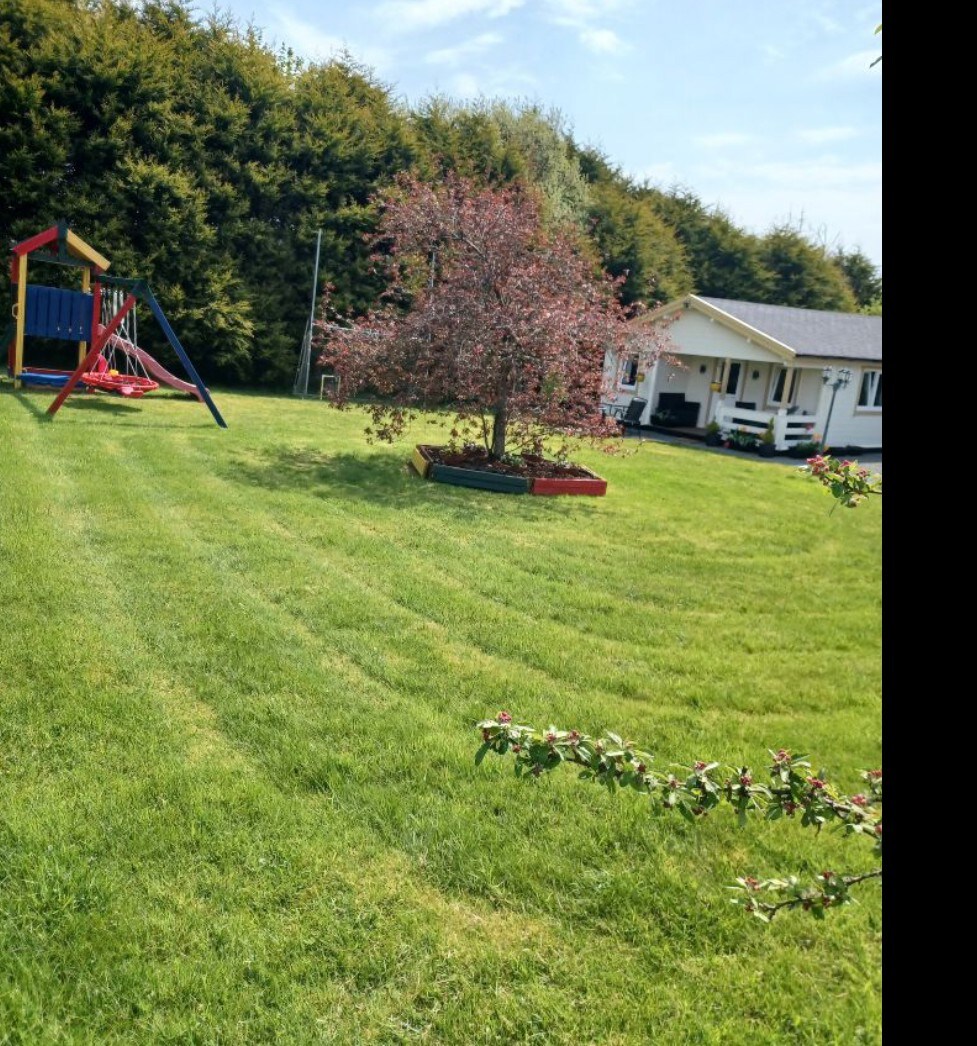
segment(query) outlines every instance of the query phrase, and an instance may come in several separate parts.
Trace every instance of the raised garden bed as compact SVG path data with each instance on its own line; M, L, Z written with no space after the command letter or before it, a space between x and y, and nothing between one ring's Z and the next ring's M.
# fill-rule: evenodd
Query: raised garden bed
M607 482L583 466L565 464L530 455L525 455L503 461L492 461L482 448L467 448L461 451L451 451L447 448L431 445L417 445L411 456L411 464L420 476L448 484L509 493L530 493L538 495L556 495L560 494L602 496L606 494Z

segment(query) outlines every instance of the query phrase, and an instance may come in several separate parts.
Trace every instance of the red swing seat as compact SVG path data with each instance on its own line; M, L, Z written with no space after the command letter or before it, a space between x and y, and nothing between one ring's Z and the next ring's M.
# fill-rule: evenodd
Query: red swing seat
M94 365L94 370L81 374L81 381L88 387L116 393L126 397L137 398L159 388L159 383L147 377L123 374L111 371L107 359L103 356L99 356Z

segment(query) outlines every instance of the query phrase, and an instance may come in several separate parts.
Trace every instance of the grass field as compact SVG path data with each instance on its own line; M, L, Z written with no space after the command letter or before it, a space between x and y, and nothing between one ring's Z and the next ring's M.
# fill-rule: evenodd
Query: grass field
M767 928L727 902L734 876L869 868L868 846L784 823L737 828L728 810L697 826L653 816L637 796L612 796L565 773L529 785L498 759L474 766L477 720L508 708L521 722L626 733L667 763L702 758L765 766L768 747L806 752L847 790L881 760L881 505L831 512L831 496L790 468L653 443L630 458L580 457L610 480L607 498L527 498L423 483L404 466L411 445L368 447L361 417L285 397L215 393L230 428L218 430L203 407L184 399L75 397L48 423L45 393L15 394L4 384L0 402L0 1043L353 1043L846 1044L881 1041L881 902L875 883L822 923L789 913ZM412 442L438 440L434 427L417 427Z

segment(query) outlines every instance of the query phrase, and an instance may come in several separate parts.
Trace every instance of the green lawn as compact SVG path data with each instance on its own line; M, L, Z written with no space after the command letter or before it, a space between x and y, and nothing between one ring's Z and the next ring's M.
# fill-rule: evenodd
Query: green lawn
M528 498L423 483L404 465L411 446L369 447L362 436L363 416L285 397L214 393L230 427L220 431L200 404L159 395L138 402L74 396L51 423L43 417L50 395L14 392L4 383L0 401L0 1043L300 1043L845 1044L881 1041L880 889L866 883L858 903L818 923L796 912L766 927L729 903L725 886L738 875L869 868L868 846L784 823L737 828L728 810L697 826L652 815L637 795L611 796L566 772L529 785L499 759L475 767L475 721L507 708L522 722L628 734L666 763L706 757L763 767L770 747L806 752L847 790L881 760L881 505L831 512L831 496L791 468L652 443L630 458L580 457L610 480L607 498ZM436 428L418 426L412 442L438 440Z

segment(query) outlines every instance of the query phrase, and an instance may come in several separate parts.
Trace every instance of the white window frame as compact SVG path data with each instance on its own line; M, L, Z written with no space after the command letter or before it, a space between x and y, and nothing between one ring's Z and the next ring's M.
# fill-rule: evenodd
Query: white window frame
M721 380L724 395L730 396L735 400L741 396L741 389L745 389L746 366L744 361L736 360L727 360L724 366ZM732 382L734 366L736 370L736 380L734 386Z
M800 368L781 366L772 370L767 399L768 406L788 407L796 404L796 397L799 385ZM786 400L776 398L776 388L781 374L785 375L784 385L787 386L786 372L791 371L789 386Z
M631 390L635 389L639 383L638 378L640 371L640 362L638 353L633 353L624 358L619 384L619 388ZM624 376L629 373L633 376L634 380L629 382Z
M855 409L860 412L882 413L881 397L881 384L882 368L863 368L860 374L859 386ZM864 393L867 402L863 404L862 399ZM876 404L876 399L880 401Z

